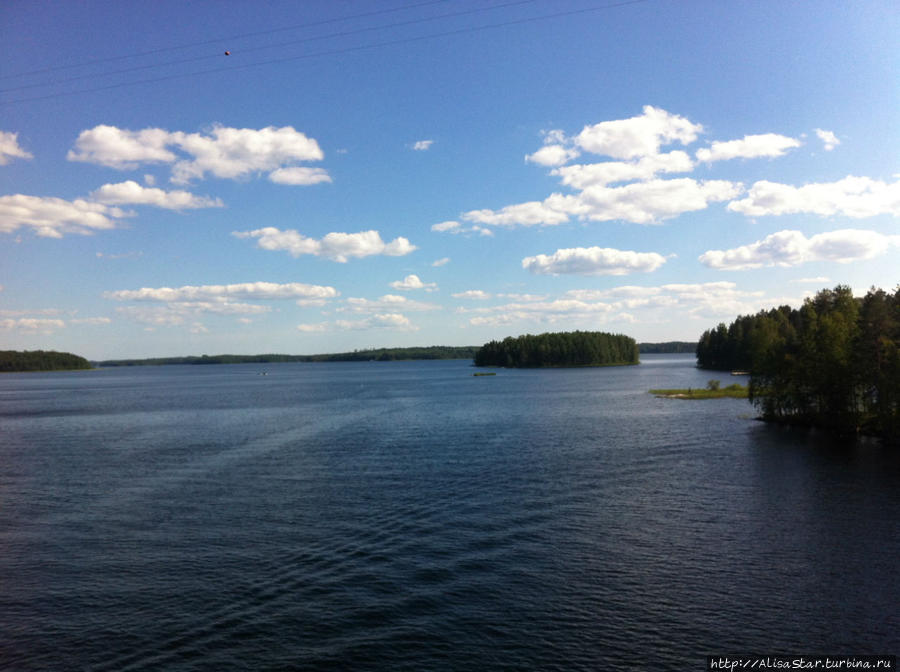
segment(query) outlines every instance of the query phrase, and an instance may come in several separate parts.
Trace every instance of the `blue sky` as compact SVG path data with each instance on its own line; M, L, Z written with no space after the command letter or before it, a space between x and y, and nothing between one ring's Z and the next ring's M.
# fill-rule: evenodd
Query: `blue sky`
M863 294L871 284L891 290L900 282L900 62L900 12L894 2L594 1L294 2L50 2L9 0L0 17L0 349L63 349L95 359L225 353L316 353L401 345L466 345L523 333L587 329L627 333L640 341L695 340L710 326L844 283Z

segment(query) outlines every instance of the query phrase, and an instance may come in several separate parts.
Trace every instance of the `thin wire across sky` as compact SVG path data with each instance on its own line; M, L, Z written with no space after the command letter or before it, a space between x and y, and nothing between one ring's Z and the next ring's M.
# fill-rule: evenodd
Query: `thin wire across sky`
M337 47L317 51L248 62L243 59L248 54L274 49L282 49L315 41L334 40L351 36L483 13L490 10L505 9L533 3L540 0L516 0L500 4L336 32L275 43L228 49L230 56L226 56L224 51L124 68L78 75L43 83L31 83L0 89L0 95L40 88L58 86L73 82L83 82L114 75L130 74L154 69L229 58L229 64L200 70L185 71L138 79L127 79L109 84L85 87L79 89L0 101L1 106L95 92L132 86L314 58L332 56L489 30L618 8L648 2L652 0L625 0L621 2L606 4L469 26L400 38L376 41L361 45ZM234 42L243 39L373 16L447 2L447 0L432 0L427 2L396 8L260 31L138 53L51 67L24 73L2 76L0 80L41 75L51 72L161 54L180 49Z

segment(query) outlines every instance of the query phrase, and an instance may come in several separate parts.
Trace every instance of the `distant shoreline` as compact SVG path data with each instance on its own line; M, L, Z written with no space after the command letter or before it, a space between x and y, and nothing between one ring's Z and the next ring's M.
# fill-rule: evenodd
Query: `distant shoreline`
M199 365L250 363L333 362L382 361L448 360L453 359L473 359L480 346L420 346L403 348L384 348L361 350L351 352L305 355L293 355L273 353L265 354L241 355L228 354L147 358L131 358L100 360L92 360L91 364L98 368L106 368L126 366ZM670 341L661 343L639 343L638 347L641 354L693 354L696 342Z
M383 348L350 352L312 355L292 355L271 353L267 354L241 355L228 354L153 358L143 358L104 360L91 362L99 368L106 368L126 366L202 365L233 364L258 364L328 362L399 361L428 360L473 359L478 346L427 346L425 347L393 348Z

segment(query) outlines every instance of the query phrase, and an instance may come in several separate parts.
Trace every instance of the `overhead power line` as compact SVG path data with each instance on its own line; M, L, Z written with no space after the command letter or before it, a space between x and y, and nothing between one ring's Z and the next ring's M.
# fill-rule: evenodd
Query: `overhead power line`
M538 0L515 0L501 4L397 22L337 32L282 42L239 49L240 55L288 46L341 37L346 37L379 30L413 25L448 18L452 18L484 12L490 10L508 8L514 6L533 3ZM109 71L90 73L42 83L28 84L0 89L0 94L58 85L81 80L139 71L221 58L221 52L210 55L206 55L135 66ZM276 31L264 31L268 33ZM261 33L247 34L256 35Z
M121 82L96 87L0 102L0 106L76 95L183 78L270 65L314 58L344 54L391 46L395 46L444 37L466 34L558 18L595 12L650 2L653 0L624 0L620 2L511 20L476 26L472 26L405 38L401 38L356 46L339 48L305 54L239 64L137 80ZM509 4L521 4L520 1Z
M0 76L0 80L8 79L71 69L141 57L196 47L228 42L241 39L318 26L391 13L448 2L450 0L430 0L393 8L378 10L340 17L298 24L260 31L244 33L208 40L189 43L140 52L74 63L63 64L30 71L4 75Z

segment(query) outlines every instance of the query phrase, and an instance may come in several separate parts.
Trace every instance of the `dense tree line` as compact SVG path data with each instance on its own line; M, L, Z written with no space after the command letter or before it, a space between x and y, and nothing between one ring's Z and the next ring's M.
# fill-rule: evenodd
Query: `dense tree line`
M358 350L353 352L309 355L268 354L248 355L234 355L230 354L138 359L107 360L98 362L98 366L131 366L188 364L193 365L253 363L365 361L431 360L436 359L472 359L477 351L477 346L428 346L423 347L389 348Z
M639 343L638 345L640 354L670 354L695 353L697 346L695 341L688 342L682 341L667 341L669 342L651 343Z
M491 341L482 346L475 355L475 366L529 367L570 366L595 366L637 364L639 360L638 346L631 337L600 332L574 331L576 332L547 333L536 335L523 335L516 337L508 337L501 341Z
M38 351L0 351L0 372L48 371L53 370L67 370L88 369L92 368L89 362L84 358L70 353L62 352L36 350Z
M765 418L831 428L844 433L862 432L881 436L894 442L900 441L900 286L892 294L873 288L863 298L854 298L849 287L839 286L832 290L822 290L797 310L785 306L738 318L729 327L721 324L703 334L697 348L698 365L705 368L746 370L751 373L750 398Z

